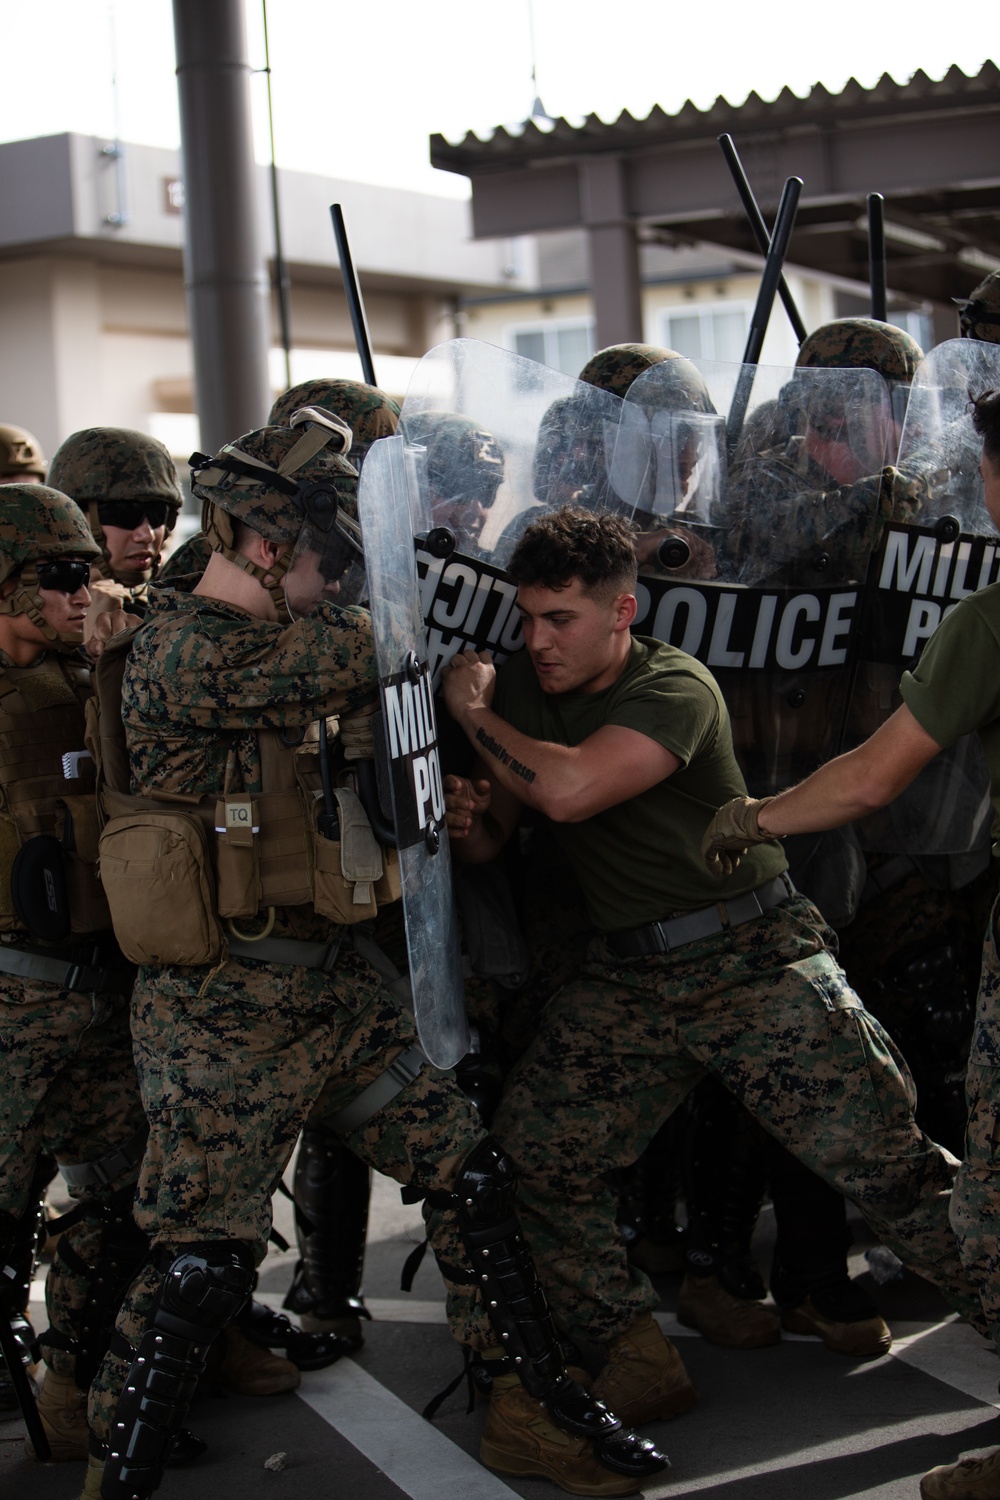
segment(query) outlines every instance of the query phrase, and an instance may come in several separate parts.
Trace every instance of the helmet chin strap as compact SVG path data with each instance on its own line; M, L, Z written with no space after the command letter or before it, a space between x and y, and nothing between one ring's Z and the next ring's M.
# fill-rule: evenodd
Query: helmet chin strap
M34 563L28 563L21 570L18 585L11 595L0 601L0 614L9 616L24 615L39 629L54 650L68 653L77 650L82 643L82 637L65 637L46 621L42 612L43 600L37 591L39 587L37 571Z
M290 564L293 548L288 543L286 552L265 568L255 563L244 554L235 550L233 521L230 514L210 500L204 500L202 512L202 528L212 548L239 569L256 579L270 596L279 620L285 617L292 621L283 586L283 578ZM272 583L264 582L269 577Z
M260 470L258 483L266 484L269 477L290 480L292 474L329 445L344 456L351 449L352 433L348 425L337 416L315 408L302 408L292 414L288 425L294 428L303 427L303 432L276 469L231 445L226 445L218 456L221 461L228 455L240 465L237 471L256 478L253 471ZM231 515L212 500L203 499L202 528L212 548L244 572L257 579L269 594L279 619L294 620L285 595L283 580L292 560L294 541L288 543L286 552L265 569L234 549L235 532ZM216 485L237 466L221 462L214 468L208 460L205 469L199 473L198 484ZM295 485L290 483L289 488L294 495Z

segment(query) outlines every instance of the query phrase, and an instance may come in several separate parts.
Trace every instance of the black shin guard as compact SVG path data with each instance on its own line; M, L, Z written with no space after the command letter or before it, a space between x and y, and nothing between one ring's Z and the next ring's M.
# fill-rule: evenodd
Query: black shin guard
M515 1211L516 1180L513 1162L496 1141L488 1136L474 1149L461 1168L448 1206L455 1209L461 1234L491 1326L500 1339L505 1354L504 1368L515 1370L526 1390L543 1402L555 1426L572 1435L593 1439L598 1460L612 1471L637 1477L659 1472L667 1462L652 1443L624 1427L606 1406L568 1376L552 1316L538 1279L531 1254L523 1238ZM433 1194L429 1200L437 1205L442 1198Z
M24 1221L15 1220L12 1215L0 1210L0 1360L5 1368L4 1372L15 1402L21 1413L37 1459L44 1462L50 1457L49 1443L38 1413L33 1389L25 1366L33 1341L33 1334L23 1310L24 1304L14 1257L25 1236ZM28 1220L33 1232L32 1211L29 1207Z
M362 1272L366 1244L370 1185L370 1169L323 1125L308 1123L302 1132L293 1185L297 1244L300 1257L283 1307L296 1314L308 1313L320 1319L369 1318L361 1296Z
M252 1288L254 1264L250 1245L230 1242L192 1245L170 1264L154 1303L150 1323L142 1337L117 1406L101 1488L102 1500L144 1500L158 1487L174 1438L184 1419L212 1342L244 1303Z
M69 1240L61 1239L57 1244L53 1266L60 1265L86 1283L86 1302L73 1319L72 1335L50 1328L39 1338L42 1345L66 1350L76 1356L74 1376L79 1389L86 1391L91 1384L109 1346L116 1315L122 1299L149 1253L149 1239L135 1224L133 1214L134 1184L130 1183L116 1192L108 1202L91 1201L82 1206L83 1220L100 1225L99 1236L92 1265L86 1263Z

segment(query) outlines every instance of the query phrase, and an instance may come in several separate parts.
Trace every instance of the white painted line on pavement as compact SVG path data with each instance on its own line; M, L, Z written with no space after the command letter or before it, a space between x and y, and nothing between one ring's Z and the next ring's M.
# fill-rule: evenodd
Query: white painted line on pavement
M905 1363L937 1379L968 1396L991 1406L1000 1407L1000 1396L997 1389L1000 1367L992 1345L954 1314L947 1322L930 1324L893 1323L894 1341L890 1354Z
M327 1369L305 1374L297 1395L413 1500L441 1500L442 1494L461 1494L463 1500L516 1500L516 1493L391 1393L351 1359L343 1359Z

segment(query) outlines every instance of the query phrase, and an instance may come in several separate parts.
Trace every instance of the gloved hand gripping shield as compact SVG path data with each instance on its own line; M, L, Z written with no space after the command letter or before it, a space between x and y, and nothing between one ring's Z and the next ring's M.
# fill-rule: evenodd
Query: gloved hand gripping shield
M414 1013L421 1044L433 1065L451 1068L468 1051L469 1035L465 1012L457 922L452 894L452 879L434 704L418 590L414 537L430 529L430 518L405 441L397 436L376 442L367 456L359 497L385 732L388 743L391 801L397 840Z
M850 669L883 487L882 470L891 429L891 410L886 383L873 371L744 366L677 359L652 366L633 382L624 401L623 428L645 434L645 465L639 460L632 487L636 513L688 541L689 561L676 570L653 551L640 558L640 614L634 629L678 646L707 664L719 680L732 716L735 746L752 793L771 794L809 771L839 748L850 694ZM722 444L730 411L749 386L749 401L728 470ZM619 492L629 489L618 457L611 470ZM633 442L618 448L634 460L642 449Z
M867 615L861 643L858 684L881 676L895 686L902 672L913 664L952 604L997 580L1000 575L1000 552L994 527L985 508L979 467L982 444L972 425L970 398L1000 387L1000 346L967 339L947 341L931 350L916 371L900 439L898 464L892 480L891 513L873 562ZM886 810L865 820L859 831L865 848L914 856L980 853L984 867L989 858L991 813L988 774L977 736L965 736L936 758ZM856 702L857 740L867 726Z

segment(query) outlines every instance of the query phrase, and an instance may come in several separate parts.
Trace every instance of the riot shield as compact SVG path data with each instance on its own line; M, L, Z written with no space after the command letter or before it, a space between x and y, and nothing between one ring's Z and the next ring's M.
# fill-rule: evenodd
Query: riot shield
M414 538L425 525L412 460L402 437L377 441L368 453L359 489L359 505L379 674L381 704L388 746L390 791L398 847L413 1006L421 1045L434 1066L450 1068L468 1051L469 1033L465 1013L457 922L455 913L434 702L428 666L426 637L420 612Z
M984 505L979 465L982 445L972 426L970 398L1000 386L1000 346L954 339L933 348L919 367L911 388L892 486L892 511L873 561L851 721L852 741L871 731L900 701L895 689L902 671L913 665L950 606L1000 577L1000 544ZM915 856L981 854L988 859L990 819L989 778L977 737L970 735L936 758L887 810L863 823L862 840L869 849Z
M519 538L532 519L570 502L596 509L628 509L612 489L610 475L619 434L622 402L616 397L497 347L463 338L436 347L419 362L403 404L399 433L412 450L415 491L413 501L421 607L426 624L432 681L437 686L442 668L455 652L466 648L489 649L498 663L522 646L514 589L504 572Z
M864 581L875 535L891 416L886 384L872 371L755 367L741 434L727 471L723 436L734 396L745 393L749 375L743 366L668 360L644 372L627 392L622 426L645 436L646 468L637 458L644 445L633 436L623 453L637 467L631 488L637 520L688 540L689 554L677 567L662 548L640 560L638 632L677 645L712 668L730 709L735 747L751 792L771 794L811 771L839 748L850 694L852 656L860 623ZM620 499L628 489L621 461L611 471ZM678 369L691 365L698 379Z

